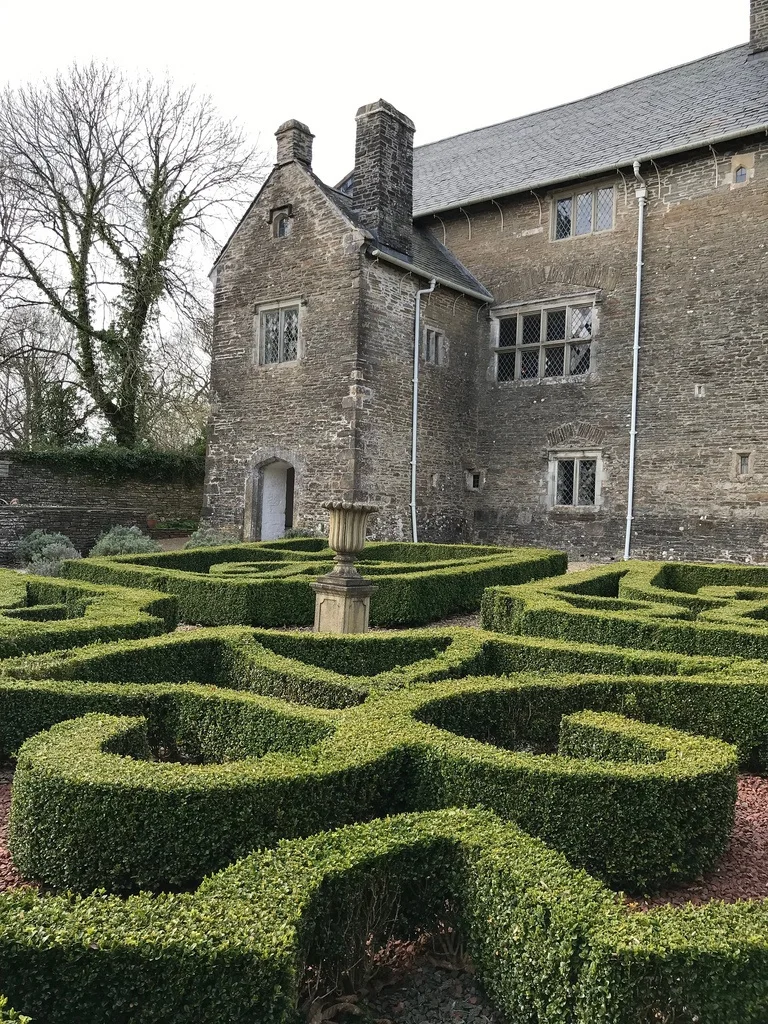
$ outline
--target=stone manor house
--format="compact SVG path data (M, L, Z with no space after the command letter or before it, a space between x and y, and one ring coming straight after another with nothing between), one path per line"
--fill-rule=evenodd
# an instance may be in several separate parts
M749 43L575 102L413 149L414 124L383 99L358 110L354 170L334 188L312 173L312 135L306 125L290 120L277 129L277 163L215 264L214 390L204 506L208 522L236 527L246 540L281 536L287 526L315 527L325 519L321 503L330 497L373 501L381 507L373 531L376 537L549 545L582 557L668 557L768 561L768 0L752 0Z

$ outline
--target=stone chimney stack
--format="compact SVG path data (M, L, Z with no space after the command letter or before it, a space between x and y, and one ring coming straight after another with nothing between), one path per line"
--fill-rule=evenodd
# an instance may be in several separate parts
M407 255L411 254L411 235L413 196L413 139L415 127L412 121L386 101L381 99L359 109L356 116L357 126L355 160L353 179L353 205L362 225L375 234L380 242Z
M275 134L277 139L277 158L276 162L278 166L295 161L298 161L311 168L312 156L312 146L314 137L308 126L292 118L280 126Z
M755 53L768 50L768 0L751 0L750 7L750 52Z

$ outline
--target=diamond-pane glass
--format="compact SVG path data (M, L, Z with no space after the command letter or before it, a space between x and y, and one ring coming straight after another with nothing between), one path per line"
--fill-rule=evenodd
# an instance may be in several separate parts
M572 339L588 339L592 338L593 306L585 307L573 307L571 311L571 331L570 335Z
M513 317L499 320L499 345L502 347L510 347L516 345L517 317Z
M588 373L590 366L590 343L582 344L571 344L570 348L569 365L569 374L574 375Z
M283 361L295 360L297 356L298 328L298 320L299 314L298 307L291 307L283 310Z
M541 324L541 313L524 315L522 319L522 344L538 344L540 340Z
M607 230L613 227L614 191L612 187L597 190L596 207L596 217L595 230L600 231Z
M538 378L539 356L539 349L521 350L520 369L520 377L524 379Z
M574 475L574 467L575 465L573 460L558 460L557 465L556 496L556 505L573 505Z
M557 201L556 212L555 239L563 239L569 237L571 233L572 209L572 199L569 197Z
M563 377L564 369L565 346L553 346L544 349L544 377Z
M592 232L592 222L593 192L578 194L576 198L575 234L580 235Z
M547 312L546 333L546 341L565 340L566 314L566 310L556 310Z
M595 501L596 460L579 460L579 467L578 492L578 505L594 505Z
M497 381L501 382L505 382L514 380L515 374L515 352L500 352L497 356Z
M279 362L280 356L280 314L278 309L262 313L263 363L274 363Z

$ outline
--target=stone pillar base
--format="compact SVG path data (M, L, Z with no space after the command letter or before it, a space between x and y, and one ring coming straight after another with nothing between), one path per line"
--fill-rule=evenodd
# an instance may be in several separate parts
M351 578L329 575L321 578L311 584L316 594L314 631L334 633L363 633L369 630L370 599L377 587L361 577Z

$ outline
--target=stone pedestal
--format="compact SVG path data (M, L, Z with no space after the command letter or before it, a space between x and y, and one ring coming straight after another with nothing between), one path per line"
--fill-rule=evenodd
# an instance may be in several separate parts
M329 545L336 553L334 570L311 584L316 594L314 632L353 633L367 632L369 624L370 599L376 588L370 581L360 576L353 564L365 544L366 527L369 516L377 511L376 506L353 502L326 502L323 507L330 511Z
M348 633L363 633L369 629L370 600L377 587L361 577L358 582L329 574L311 584L316 594L314 632Z

